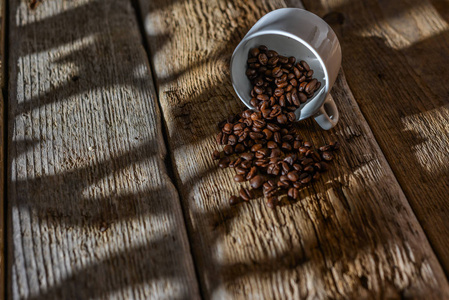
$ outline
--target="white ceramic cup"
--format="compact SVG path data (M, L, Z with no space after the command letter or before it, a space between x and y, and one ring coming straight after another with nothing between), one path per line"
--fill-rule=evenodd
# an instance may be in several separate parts
M338 123L339 115L336 105L329 93L337 77L341 64L341 49L337 36L328 24L318 16L305 10L297 8L284 8L270 12L257 21L234 50L231 60L230 72L233 86L238 96L248 108L255 109L250 105L251 95L251 84L245 73L247 65L248 54L251 48L264 45L284 56L293 56L298 60L305 60L314 71L313 77L321 82L321 88L315 92L314 96L301 105L295 112L298 121L313 116L318 124L325 130L332 128Z

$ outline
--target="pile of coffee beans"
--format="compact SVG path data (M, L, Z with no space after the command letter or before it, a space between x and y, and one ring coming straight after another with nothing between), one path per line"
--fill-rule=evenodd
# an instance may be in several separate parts
M238 182L248 181L252 189L241 187L238 196L231 196L229 200L231 205L252 199L255 195L254 190L263 189L263 193L267 200L267 205L272 208L278 204L279 196L286 193L290 199L298 199L301 188L320 178L320 174L328 170L329 166L327 162L333 159L333 151L340 147L337 142L326 145L314 150L311 143L303 140L298 129L293 123L296 119L294 111L320 88L321 84L317 79L312 78L313 72L305 61L296 62L296 58L282 56L264 46L249 50L248 67L246 74L253 85L251 104L256 110L246 110L239 114L231 116L218 124L220 131L216 138L217 143L224 146L222 151L215 150L212 157L217 160L220 168L234 167L236 173L234 180Z

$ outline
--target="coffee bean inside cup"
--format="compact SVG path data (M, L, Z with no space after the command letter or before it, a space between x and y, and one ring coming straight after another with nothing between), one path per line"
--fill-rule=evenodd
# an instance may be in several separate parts
M246 202L253 198L253 190L262 189L267 201L267 206L273 208L279 204L279 196L286 194L292 200L298 199L301 189L320 178L320 173L327 171L329 167L328 162L334 159L333 151L339 148L338 142L333 142L315 149L309 141L305 141L295 123L296 119L294 112L310 99L321 86L321 82L312 77L314 73L306 61L281 55L261 44L261 46L249 50L246 74L252 85L250 104L255 108L229 117L218 124L220 131L216 138L217 143L224 146L222 151L215 150L212 155L213 160L218 160L219 167L224 168L230 167L235 169L236 173L234 181L245 184L249 180L247 187L241 187L238 196L231 196L229 200L230 205Z

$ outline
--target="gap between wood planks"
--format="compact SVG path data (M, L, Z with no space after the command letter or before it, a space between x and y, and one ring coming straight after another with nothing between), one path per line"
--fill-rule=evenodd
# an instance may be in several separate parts
M1 221L0 226L0 299L6 299L7 295L6 283L7 279L6 268L7 263L6 260L7 256L6 251L6 236L5 232L7 220L5 212L7 211L6 206L5 196L7 192L6 177L7 179L7 170L6 166L7 158L6 156L7 142L6 128L7 124L7 102L4 100L8 97L6 84L8 81L8 72L4 71L8 69L8 61L7 57L8 51L8 28L9 22L5 21L8 19L8 0L0 0L0 14L1 18L0 47L1 59L0 63L1 89L0 110L0 116L1 120L0 124L1 138L0 155L1 159L0 164L2 169L0 171L0 217Z
M171 147L169 145L167 125L163 112L159 96L159 88L156 79L153 62L147 40L143 21L140 12L140 5L138 0L130 0L138 25L139 33L140 31L143 46L147 55L152 75L153 83L156 93L157 105L160 112L160 121L163 139L166 146L166 155L164 158L164 162L168 176L173 184L175 189L179 196L179 201L183 214L183 221L186 225L186 210L181 199L180 189L175 176L173 164ZM188 238L190 252L193 262L194 269L200 294L201 298L204 295L202 289L201 284L199 284L199 272L192 249L192 240L190 231L186 230Z

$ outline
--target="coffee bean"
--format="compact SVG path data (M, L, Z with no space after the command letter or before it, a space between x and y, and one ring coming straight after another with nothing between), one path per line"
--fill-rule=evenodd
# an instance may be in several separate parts
M308 175L300 181L302 184L306 184L310 182L312 178L313 177L306 173L303 173Z
M246 180L244 175L240 174L238 174L234 176L234 181L239 182L244 182Z
M235 152L237 153L241 153L245 151L245 149L244 145L240 144L237 144L234 149Z
M268 174L277 175L280 173L280 168L278 164L273 164L275 163L268 165L267 172Z
M272 76L277 78L282 76L283 74L283 72L280 67L275 67L272 71Z
M306 85L304 91L305 89L306 93L312 93L315 89L315 87L318 81L315 79L312 80Z
M236 145L236 144L238 140L238 138L234 135L229 135L228 140L229 145L233 145L232 146Z
M236 167L235 166L236 173L240 175L246 175L247 171L246 169L240 166Z
M273 132L267 128L266 127L263 131L264 135L265 133L265 137L268 141L269 140L273 137Z
M264 128L266 126L266 122L262 119L258 119L254 121L253 122L253 126L257 128Z
M303 144L305 148L306 147L310 148L312 145L309 141L305 141Z
M296 171L292 171L288 173L287 176L289 180L294 182L299 180L299 175Z
M299 92L298 95L299 100L301 103L305 103L307 101L307 97L306 94L305 94L301 92Z
M257 189L261 187L265 180L261 175L256 175L250 180L250 184L253 189Z
M250 152L244 152L246 153L242 153L240 156L241 159L242 157L242 159L250 161L254 159L254 154Z
M229 166L230 162L230 161L229 157L224 157L220 159L219 162L219 167L222 168L227 168Z
M214 160L216 160L220 159L220 152L218 150L214 150L214 151L212 156Z
M252 199L254 197L252 191L249 190L249 189L241 187L239 191L239 194L242 199L246 201L248 201Z
M233 195L229 198L229 204L232 206L237 204L241 202L241 198Z
M273 132L276 132L280 130L281 128L277 125L273 123L267 123L266 127L268 127L266 128Z
M263 138L265 136L261 133L255 132L250 132L249 135L251 139L255 140L259 140Z
M299 195L299 193L298 189L297 189L293 187L288 190L288 195L290 198L295 200L298 199Z
M278 144L277 143L273 141L269 141L268 143L267 141L267 146L269 149L273 149L278 147Z
M242 161L241 160L240 166L246 169L249 169L251 167L252 163L252 161L246 160Z
M265 94L258 94L256 97L257 99L261 101L265 101L269 100L269 96Z
M328 151L330 150L331 146L330 145L326 145L319 148L319 150L323 152Z
M268 64L271 65L276 65L278 63L279 59L277 56L275 56L271 57L268 61Z
M233 147L230 145L226 145L223 150L223 152L227 155L231 155L234 151Z
M264 53L260 53L258 56L258 60L261 65L266 65L268 61L268 58L266 54Z
M242 160L243 159L240 158L236 159L232 161L229 163L229 167L234 168L240 165L242 161Z
M313 166L311 165L306 166L303 170L305 171L303 172L313 173L315 170Z
M268 48L264 45L260 45L258 48L259 50L263 52L267 52L268 50Z
M272 209L276 207L278 203L278 198L273 196L267 199L267 207L272 208Z
M276 143L280 143L282 142L281 138L281 134L279 132L275 132L273 135L273 138Z
M280 149L278 148L274 148L276 149L272 149L271 152L270 157L274 158L277 157L281 156L282 153Z
M248 172L246 176L246 180L249 180L253 178L257 175L257 168L255 167L251 167L250 171Z
M301 60L300 63L304 68L306 71L310 71L310 68L308 64L303 60Z
M257 57L259 55L260 51L258 48L252 48L250 51L251 56L253 57Z
M333 159L333 154L330 152L323 152L321 155L321 156L324 160L329 161Z
M309 165L312 163L313 163L313 159L309 158L307 158L305 159L300 163L304 166Z

